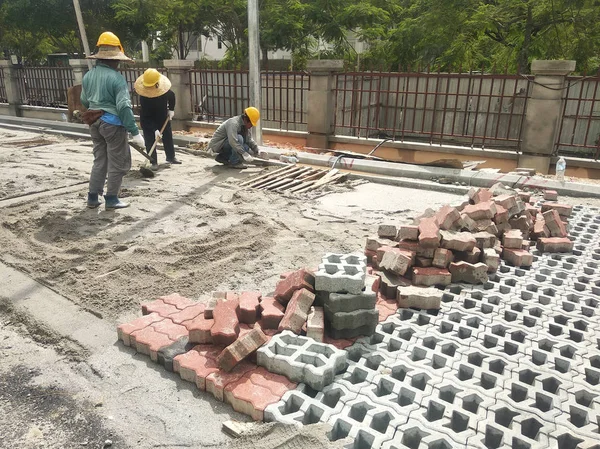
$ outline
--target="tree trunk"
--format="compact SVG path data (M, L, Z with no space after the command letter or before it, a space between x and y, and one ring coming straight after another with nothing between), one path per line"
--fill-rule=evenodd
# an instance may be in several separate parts
M264 48L261 49L262 53L262 67L264 68L268 68L268 50Z
M519 52L518 59L518 69L519 73L525 74L529 73L529 52L533 30L532 6L529 4L527 7L527 15L524 33L524 39L523 44Z
M178 36L179 44L179 59L183 60L185 57L184 47L183 36L183 26L181 22L180 21L179 28Z

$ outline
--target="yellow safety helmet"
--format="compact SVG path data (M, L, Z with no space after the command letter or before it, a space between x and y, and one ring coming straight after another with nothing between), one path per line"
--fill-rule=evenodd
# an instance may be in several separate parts
M102 33L99 37L98 41L96 45L98 47L105 45L106 46L111 46L118 47L124 54L124 51L119 38L115 34L111 32L107 31Z
M143 75L143 86L148 87L154 87L159 81L161 77L161 74L156 69L150 68L145 71Z
M257 126L256 125L260 118L260 113L258 109L254 107L250 106L244 110L244 112L249 119L253 126Z

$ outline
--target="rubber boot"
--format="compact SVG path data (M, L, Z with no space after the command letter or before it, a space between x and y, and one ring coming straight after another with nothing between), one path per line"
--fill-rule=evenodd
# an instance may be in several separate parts
M129 207L129 204L121 201L119 199L116 195L106 195L105 198L105 209L108 210L120 209L124 208Z
M101 204L101 203L99 199L99 195L96 193L88 193L87 206L88 208L93 209L98 208Z

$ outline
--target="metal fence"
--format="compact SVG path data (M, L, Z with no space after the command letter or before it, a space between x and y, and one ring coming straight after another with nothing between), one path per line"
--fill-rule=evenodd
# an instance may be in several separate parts
M564 155L598 159L600 154L600 73L592 77L567 77L568 86L565 91L564 106L555 149L558 154Z
M23 104L48 107L66 107L67 103L67 89L74 84L73 70L69 67L22 67L17 69L17 83L19 96Z
M228 70L191 70L190 75L190 88L195 119L216 122L222 121L241 112L250 102L248 71ZM286 130L306 130L307 116L307 97L309 88L310 78L308 74L303 72L261 71L261 89L262 93L261 118L264 127Z
M6 74L3 69L4 68L0 67L0 103L8 103L8 99L5 84L5 78Z
M131 67L129 68L118 68L119 72L124 76L128 84L132 106L135 113L139 113L140 104L139 95L135 92L134 88L134 84L138 77L142 75L147 68L148 67ZM167 69L163 68L156 68L162 74L168 76Z
M398 141L409 140L427 142L431 144L457 144L475 147L498 147L518 149L521 141L521 131L527 103L530 81L522 76L473 73L442 73L422 72L400 73L361 72L337 74L335 86L335 133L363 138L370 137L383 138L388 137Z

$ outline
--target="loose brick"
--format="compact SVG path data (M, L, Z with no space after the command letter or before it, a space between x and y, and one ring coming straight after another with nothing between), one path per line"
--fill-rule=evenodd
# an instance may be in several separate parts
M518 249L522 248L523 238L521 231L517 229L512 229L504 234L503 239L503 247L511 249Z
M474 284L486 283L488 279L488 266L480 262L474 264L462 261L461 262L450 263L449 270L452 276L452 282L462 282Z
M530 233L533 227L533 221L524 214L516 218L512 218L508 221L514 231L519 229L525 239L529 238Z
M508 210L501 205L500 204L496 204L496 213L494 216L493 220L496 224L505 223L509 220L509 215Z
M542 237L550 237L550 232L546 225L545 226L545 221L541 213L536 216L534 224L532 235L534 238L538 239Z
M488 201L466 206L462 211L463 215L467 215L472 219L476 221L485 219L489 219L493 218L496 213L496 204L492 201Z
M380 278L379 287L379 291L387 298L392 299L396 299L397 289L398 286L407 286L411 284L410 280L404 277L396 275L392 273L380 272L378 274Z
M491 233L483 231L484 232L480 232L472 234L476 241L476 247L480 249L493 248L495 244L497 239L495 235Z
M388 239L392 240L396 239L397 234L397 230L396 226L388 224L383 224L378 226L378 237Z
M439 268L447 268L454 259L452 251L444 248L437 248L435 252L434 257L432 261L432 266Z
M488 273L494 273L498 270L500 263L500 258L497 252L492 248L484 248L482 256L482 261L488 268Z
M504 248L502 254L502 258L513 265L519 267L530 267L533 262L533 255L527 251L520 249L514 249Z
M440 241L440 232L435 218L431 217L432 218L426 218L421 221L418 227L419 231L419 236L418 240L421 247L426 248L438 248Z
M228 346L221 352L217 358L217 363L219 364L220 368L228 372L232 370L235 366L268 341L268 337L265 335L260 327L256 327L244 335Z
M292 273L285 279L279 282L276 287L274 297L280 302L285 305L291 299L293 294L297 291L303 289L314 292L315 279L313 273L306 269L301 269Z
M509 223L507 222L504 223L501 223L496 225L497 227L497 233L494 234L498 236L501 235L507 231L511 230L512 229Z
M415 265L418 267L431 267L432 265L433 259L431 258L420 257L416 257L415 261Z
M388 251L384 252L383 257L378 263L380 267L399 275L403 275L407 272L408 268L412 266L414 257L413 253L397 248L390 248Z
M184 323L189 333L189 338L190 342L194 343L203 344L207 344L212 343L212 339L211 330L214 324L214 319L208 319L203 315L201 315L190 321Z
M572 252L574 244L568 237L556 237L544 238L545 237L538 239L537 245L537 249L542 252L563 253L567 253Z
M525 208L525 203L518 198L517 197L515 206L514 206L508 210L509 216L509 217L513 217L514 216L519 215L525 211L526 207Z
M548 228L550 232L550 237L567 237L567 233L566 228L559 215L556 210L552 209L542 213L545 223Z
M396 243L398 248L412 252L416 254L418 249L419 249L419 243L418 241L406 240L402 240Z
M393 247L397 245L393 240L389 239L383 239L378 236L375 236L366 238L366 243L365 250L376 251L382 246L388 246Z
M544 193L544 200L549 201L557 201L558 197L558 195L557 191L553 190L545 190Z
M436 285L445 286L451 284L451 274L448 270L439 268L432 267L430 268L413 268L413 283L416 285L432 286Z
M135 320L129 323L122 324L118 326L117 330L119 339L122 340L125 346L130 346L130 335L134 332L145 328L149 326L155 322L159 321L164 318L157 313L151 313Z
M263 329L277 329L282 318L283 318L285 310L284 306L272 297L263 297L260 304L261 313L261 317L260 324Z
M498 230L497 226L492 220L488 219L482 219L484 220L480 220L476 221L476 225L475 230L477 232L487 232L496 235L498 234Z
M424 288L411 286L409 287L399 287L398 289L397 298L398 306L402 308L440 309L441 301L443 295L442 291L434 287Z
M316 307L312 306L310 311L307 322L307 336L319 342L323 342L324 338L324 330L325 326L324 319L324 311L322 307Z
M446 230L450 229L455 222L460 219L460 215L459 211L455 208L448 205L444 205L438 212L435 217L436 222L439 228L439 229Z
M572 212L572 206L564 204L555 203L553 202L543 204L541 209L542 213L551 210L556 210L561 217L570 217Z
M227 296L232 299L218 299L214 312L214 324L211 329L212 342L216 345L227 346L233 343L238 337L240 331L238 315L239 313L239 300L238 298L228 294Z
M365 249L364 254L367 258L367 262L371 264L373 263L373 257L377 255L377 251L370 250L366 250Z
M258 318L261 293L259 292L242 292L240 296L239 305L240 303L239 316L239 322L247 324L252 324L256 322Z
M420 246L417 248L416 255L418 257L430 258L432 259L435 253L436 248L425 248Z
M467 215L465 214L461 214L461 219L462 225L460 229L462 229L471 232L476 231L477 226L477 222Z
M419 232L418 230L418 226L410 225L405 225L400 227L397 234L396 240L400 241L401 240L418 240L418 236Z
M377 265L380 266L384 256L387 251L390 251L395 248L388 246L381 246L376 252L376 257Z
M519 197L523 202L528 203L531 201L531 193L529 192L523 192L522 191L518 192L518 194ZM535 173L531 174L534 175L535 175Z
M171 345L176 340L172 340L167 334L160 332L151 325L135 331L130 334L130 345L136 348L137 352L150 356L151 360L155 362L158 360L157 353L163 348ZM165 318L161 321L168 320L168 318Z
M504 207L505 209L510 211L513 207L514 208L517 204L518 197L516 195L512 194L503 194L498 196L494 199L495 203L500 205Z
M467 232L441 231L442 240L440 246L446 249L458 251L470 251L476 246L476 241L472 234Z
M540 212L538 208L533 205L527 203L526 205L525 203L525 213L528 217L530 220L534 221L536 216Z
M471 251L465 251L461 252L457 251L454 252L454 257L456 261L464 261L469 263L474 264L479 262L481 258L482 250L475 246Z
M308 317L308 313L314 301L315 297L314 293L304 289L295 292L287 306L285 313L278 327L279 331L290 330L295 333L299 334Z
M471 188L468 193L469 198L473 204L478 204L484 202L490 201L493 197L491 192L487 189L483 188L475 189L477 188Z

